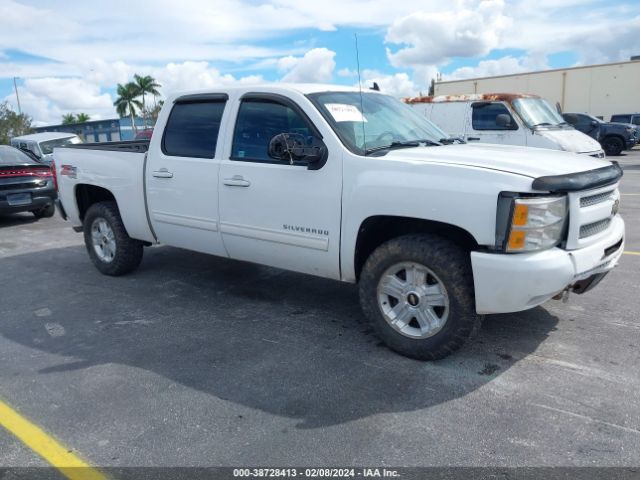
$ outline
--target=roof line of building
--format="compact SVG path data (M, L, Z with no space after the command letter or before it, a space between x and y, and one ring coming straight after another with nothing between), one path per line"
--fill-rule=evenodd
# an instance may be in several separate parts
M628 61L615 62L602 64L578 66L534 71L500 75L470 78L464 79L441 81L435 83L440 84L447 84L482 80L498 78L502 78L536 74L541 74L553 72L557 72L582 69L604 67L635 63L640 63L640 60L632 60Z

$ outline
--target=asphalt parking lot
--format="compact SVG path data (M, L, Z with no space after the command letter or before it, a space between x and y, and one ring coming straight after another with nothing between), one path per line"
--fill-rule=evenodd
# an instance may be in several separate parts
M525 313L487 317L477 342L444 361L425 363L406 359L385 349L363 322L354 286L240 262L225 260L167 247L147 248L141 268L129 277L104 277L91 265L80 236L58 217L36 221L26 213L0 219L0 399L87 461L97 466L344 466L348 465L405 466L640 466L640 254L640 205L640 149L618 158L625 170L621 211L627 223L626 252L619 267L591 293L571 296L567 304L555 300ZM35 466L47 463L11 434L0 428L0 466Z

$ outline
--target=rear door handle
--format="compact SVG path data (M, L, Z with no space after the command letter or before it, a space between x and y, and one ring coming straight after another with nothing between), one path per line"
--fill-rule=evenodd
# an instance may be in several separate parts
M480 139L480 137L467 137L467 141L479 141Z
M223 180L223 184L229 186L245 187L249 187L252 183L250 181L246 180L240 175L235 175L231 178L226 178Z
M173 173L168 171L166 168L161 168L160 170L152 172L152 176L158 178L171 178L173 177Z

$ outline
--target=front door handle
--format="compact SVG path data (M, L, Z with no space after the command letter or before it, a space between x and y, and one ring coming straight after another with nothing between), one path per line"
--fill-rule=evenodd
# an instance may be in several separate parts
M173 173L168 171L169 170L165 168L161 168L160 170L152 172L152 176L158 178L171 178L173 177Z
M480 137L467 137L467 141L479 141L480 139Z
M234 175L233 177L229 178L225 178L223 181L224 185L231 186L244 187L248 187L251 185L250 181L246 180L240 175Z

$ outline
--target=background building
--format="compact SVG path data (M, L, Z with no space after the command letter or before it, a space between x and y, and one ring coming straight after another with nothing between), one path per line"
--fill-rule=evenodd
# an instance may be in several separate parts
M130 118L117 118L91 121L80 123L53 125L33 128L34 132L67 132L76 134L82 138L85 142L104 142L126 140L133 140L135 135L132 127ZM144 122L142 118L136 118L135 121L138 131L144 130Z
M553 104L559 104L563 112L588 113L609 120L612 114L621 113L640 113L640 59L631 61L551 70L536 72L461 80L439 82L435 84L435 95L465 94L474 93L524 93L535 94L545 98Z

